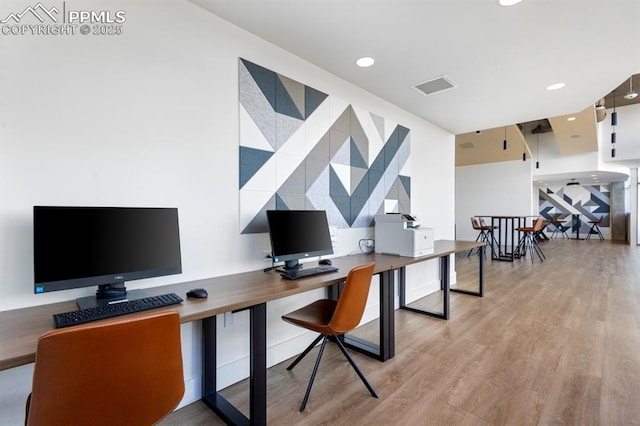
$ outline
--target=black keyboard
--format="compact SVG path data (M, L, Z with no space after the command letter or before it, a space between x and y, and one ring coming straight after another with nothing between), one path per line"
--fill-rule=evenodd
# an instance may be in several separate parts
M319 267L306 268L302 268L295 270L284 272L280 275L285 279L294 280L311 276L316 275L338 271L338 268L331 266L317 266Z
M55 314L53 316L56 328L60 328L104 319L128 314L171 305L183 302L183 299L173 293L132 300L126 300L105 305L63 313Z

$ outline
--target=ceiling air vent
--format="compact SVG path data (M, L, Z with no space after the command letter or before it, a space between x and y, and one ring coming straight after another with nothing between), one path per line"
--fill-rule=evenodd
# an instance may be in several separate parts
M425 82L414 85L413 88L419 91L424 95L429 95L454 88L456 85L453 81L443 74L442 76L436 78Z

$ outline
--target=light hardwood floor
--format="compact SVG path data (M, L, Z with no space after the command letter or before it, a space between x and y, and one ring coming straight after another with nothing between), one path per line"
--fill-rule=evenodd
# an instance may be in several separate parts
M353 352L353 357L381 398L372 398L333 343L327 347L305 413L298 410L317 352L313 351L291 372L286 371L287 361L268 370L268 423L275 425L349 424L354 425L625 425L640 424L640 248L607 241L558 240L544 242L545 262L521 260L512 264L487 260L485 274L485 298L451 294L451 320L445 321L405 311L396 311L396 356L384 364ZM170 415L161 425L210 425L223 424L203 403L197 402ZM478 258L455 259L459 287L476 287ZM224 395L246 413L248 400L246 381L224 389ZM375 338L377 320L360 328L358 334ZM439 293L415 302L419 305L439 304Z

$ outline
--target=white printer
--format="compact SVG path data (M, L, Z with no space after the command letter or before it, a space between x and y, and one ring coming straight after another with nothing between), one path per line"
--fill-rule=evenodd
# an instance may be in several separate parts
M409 214L390 213L375 216L375 253L399 255L409 257L420 257L434 252L434 233L432 228L421 227L419 223Z

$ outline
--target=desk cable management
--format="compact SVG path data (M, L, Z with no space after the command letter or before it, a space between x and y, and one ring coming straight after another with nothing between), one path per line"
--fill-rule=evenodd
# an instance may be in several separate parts
M359 248L361 252L365 254L372 254L375 248L375 240L369 238L359 239Z

